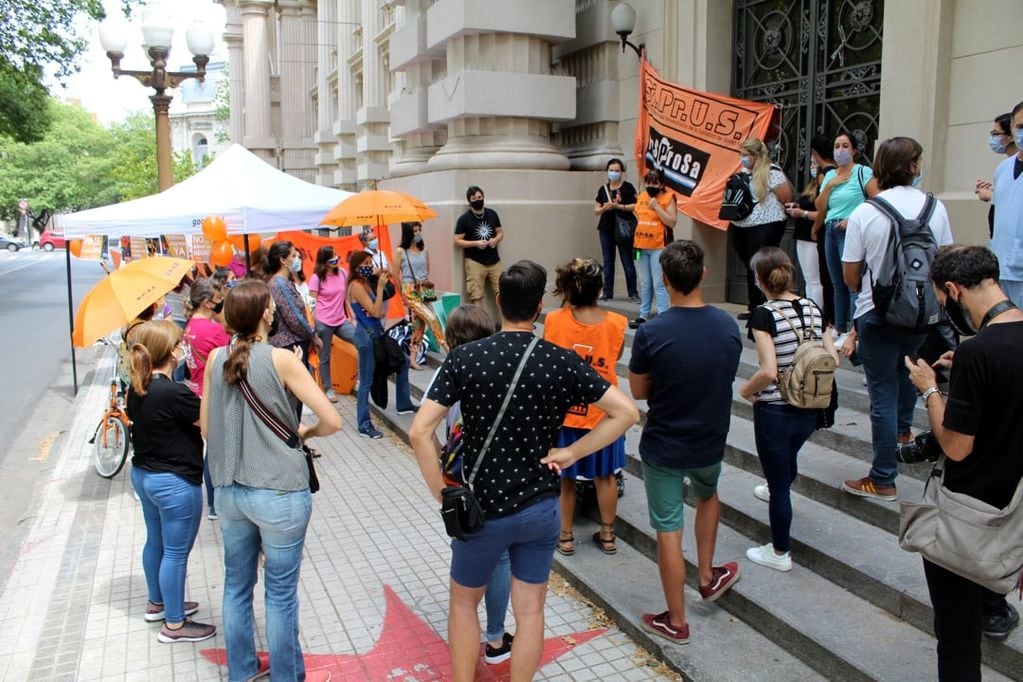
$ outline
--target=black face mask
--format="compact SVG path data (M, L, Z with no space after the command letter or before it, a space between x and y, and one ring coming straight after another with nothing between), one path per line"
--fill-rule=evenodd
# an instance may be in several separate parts
M268 336L273 337L277 333L279 326L279 315L278 317L275 312L268 331Z
M469 202L472 209L476 211L481 211L484 207L484 199L478 199Z
M648 196L652 197L656 197L662 191L662 187L647 187L646 189Z
M214 314L218 314L222 312L224 305L224 301L222 300L213 306L212 310Z
M949 320L958 333L962 336L971 336L975 335L977 330L974 328L969 316L958 301L954 300L946 288L946 300L943 307Z

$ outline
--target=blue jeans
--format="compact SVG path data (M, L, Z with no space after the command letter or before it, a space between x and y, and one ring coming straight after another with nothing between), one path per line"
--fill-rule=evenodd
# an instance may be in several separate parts
M505 621L510 595L510 559L509 554L506 550L501 556L487 584L484 598L487 622L486 629L486 637L488 641L501 641L505 632Z
M869 476L876 484L893 485L898 472L896 452L897 435L910 433L917 394L904 363L905 356L915 356L925 338L925 334L910 334L897 330L886 323L872 309L855 320L858 342L857 352L866 376L869 396L873 451L873 461Z
M639 316L645 319L649 319L653 300L655 296L659 314L665 312L669 306L669 299L666 287L662 278L662 271L659 259L663 249L638 249L639 257L637 264L637 270L639 275L641 304Z
M334 335L350 343L354 343L355 325L349 320L345 320L342 324L335 326L327 325L317 320L315 324L316 335L321 340L322 345L318 352L319 362L319 373L322 387L325 392L332 389L330 362L332 346Z
M770 492L769 515L773 548L780 552L788 552L790 548L790 529L793 515L791 503L790 488L798 474L797 456L801 447L814 431L817 424L818 410L799 409L783 403L758 403L754 407L754 428L757 451Z
M617 244L614 231L598 229L603 259L603 295L608 298L613 297L615 277L615 265L616 253L620 258L626 281L628 296L633 297L637 296L637 278L635 264L633 258L633 249L631 244Z
M850 330L850 321L855 310L855 302L857 295L848 288L844 281L842 257L847 230L838 228L838 220L825 222L824 248L827 270L831 280L834 294L835 318L835 327L840 332L846 332Z
M216 500L224 549L225 578L223 598L223 626L227 651L229 680L245 680L256 674L258 666L254 641L253 592L257 580L259 553L262 548L265 559L264 572L266 639L273 668L273 679L300 680L306 675L299 639L299 605L297 588L306 530L311 515L312 501L310 491L285 492L234 485L216 488Z
M187 561L198 531L202 510L202 498L200 486L191 483L176 474L165 472L153 472L132 466L131 471L132 484L141 502L147 533L142 559L149 601L164 605L167 622L176 623L184 621L184 595Z
M357 426L358 430L363 431L373 427L370 414L369 399L375 368L374 340L362 325L357 325L355 329L354 340L358 356ZM396 374L396 410L410 409L412 405L409 390L409 363L406 355L402 366Z

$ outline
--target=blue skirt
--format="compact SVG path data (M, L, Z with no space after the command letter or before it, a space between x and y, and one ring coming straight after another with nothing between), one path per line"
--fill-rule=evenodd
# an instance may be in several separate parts
M571 466L561 471L561 477L574 480L590 480L615 475L625 467L625 439L623 435L616 441L602 449L581 459ZM588 434L590 430L562 426L559 430L556 443L556 447L567 447Z

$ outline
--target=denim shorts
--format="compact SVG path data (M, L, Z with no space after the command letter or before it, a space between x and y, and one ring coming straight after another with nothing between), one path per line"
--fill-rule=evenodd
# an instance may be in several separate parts
M672 532L680 530L684 527L684 514L683 491L684 479L688 478L693 495L698 499L707 499L715 494L722 467L720 462L709 466L694 468L673 468L657 466L643 462L644 486L647 494L649 519L653 530L661 532Z
M486 519L483 528L461 540L452 540L451 580L464 587L478 588L486 585L505 550L509 552L512 576L523 583L542 584L548 581L561 524L559 499L550 495L508 516Z

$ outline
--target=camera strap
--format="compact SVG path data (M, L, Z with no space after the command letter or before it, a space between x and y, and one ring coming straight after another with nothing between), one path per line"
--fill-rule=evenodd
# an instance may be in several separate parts
M1017 307L1011 300L1006 299L996 304L991 308L987 312L984 316L980 325L979 329L984 329L993 319L1002 314Z
M539 341L539 337L534 335L526 349L513 376L510 386L499 411L492 425L489 433L476 460L466 483L471 490L477 474L483 460L487 453L493 439L505 413L528 359Z

